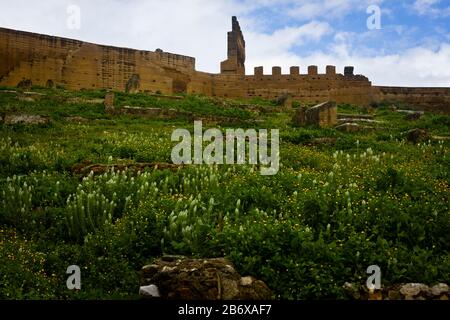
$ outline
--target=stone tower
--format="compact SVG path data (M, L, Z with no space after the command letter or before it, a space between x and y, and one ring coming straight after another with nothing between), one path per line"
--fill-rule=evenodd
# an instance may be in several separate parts
M237 18L234 15L232 18L232 31L228 33L228 51L227 53L228 59L222 62L221 63L221 74L234 74L245 75L245 41Z

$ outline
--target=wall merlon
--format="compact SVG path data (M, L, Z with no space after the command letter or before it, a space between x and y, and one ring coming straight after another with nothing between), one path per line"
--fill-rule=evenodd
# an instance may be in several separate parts
M308 66L308 75L318 75L318 67L314 65L310 65L312 66Z
M298 66L291 66L290 69L290 75L299 75L300 73L300 67Z
M336 75L336 67L331 65L327 65L329 66L326 66L326 74L329 75Z
M353 76L354 74L354 67L352 66L346 66L344 69L344 75L347 76Z
M254 70L254 75L257 76L263 76L264 74L264 67L262 66L258 66L260 67L255 67Z
M277 66L273 66L272 69L272 75L279 76L281 75L281 67Z

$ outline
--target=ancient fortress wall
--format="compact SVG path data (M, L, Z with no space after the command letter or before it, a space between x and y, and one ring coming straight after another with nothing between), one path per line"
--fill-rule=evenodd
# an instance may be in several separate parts
M22 81L31 80L32 84L44 86L59 85L71 89L90 89L101 88L125 90L128 84L138 91L160 92L169 94L178 91L186 91L186 84L189 80L188 74L193 73L195 69L195 58L163 52L159 50L152 52L98 45L79 41L0 28L0 85L7 86L16 86Z
M158 51L153 52L99 45L68 39L6 29L0 28L0 86L16 86L23 81L30 80L33 85L48 86L54 85L72 89L93 89L100 88L146 92L160 92L166 94L183 92L221 97L244 98L262 97L272 99L288 93L296 100L309 103L321 102L325 100L363 104L369 103L371 85L367 78L360 76L337 74L334 67L328 66L325 74L318 74L317 66L309 66L307 72L300 72L300 67L292 67L287 75L281 74L280 67L274 67L271 74L264 74L262 67L255 69L254 75L245 75L245 42L237 20L233 18L233 31L228 33L228 59L220 64L222 71L219 75L195 71L195 58Z
M397 103L403 104L410 108L428 111L440 112L450 114L450 88L423 88L401 87L374 86L372 89L372 98L374 102Z
M260 97L268 99L276 98L286 94L291 95L294 100L309 103L317 103L330 100L335 101L339 103L344 102L367 105L370 101L371 83L363 76L350 74L344 75L336 73L334 66L327 66L327 72L324 74L317 74L317 66L309 66L307 75L300 73L299 66L290 67L290 74L281 74L281 67L272 67L272 74L264 74L262 67L255 68L254 75L241 76L231 75L218 75L214 77L213 90L213 95L225 97L242 97L249 98Z
M317 103L327 101L365 105L378 102L404 103L411 106L450 113L450 88L412 88L374 87L366 76L354 74L353 67L345 67L343 74L336 72L335 66L325 66L325 73L319 73L317 66L300 67L294 66L290 68L289 74L282 74L281 68L276 66L269 72L264 72L262 67L256 67L252 75L245 75L245 41L237 19L232 17L232 31L228 32L228 58L221 63L221 74L213 74L195 71L195 58L164 52L159 49L155 51L145 51L101 45L57 37L0 28L0 86L16 86L24 83L43 86L59 86L71 89L111 89L132 92L160 92L164 94L185 93L234 98L253 98L257 97L272 99L288 94L296 101L304 103Z

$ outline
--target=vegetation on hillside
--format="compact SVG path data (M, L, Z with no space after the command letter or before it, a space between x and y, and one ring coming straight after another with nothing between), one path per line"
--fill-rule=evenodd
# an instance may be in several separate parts
M86 299L137 298L140 268L163 254L180 254L197 257L225 256L231 260L241 274L254 276L266 282L279 299L310 299L347 298L342 288L344 282L365 283L367 267L375 264L381 267L383 285L402 282L421 282L429 284L448 281L450 277L450 145L448 141L431 140L413 144L406 141L404 132L413 128L427 129L434 136L450 136L450 116L426 114L418 120L408 121L385 106L372 110L383 129L349 134L332 129L294 128L291 124L291 113L268 102L223 101L199 96L188 96L178 100L140 94L117 93L117 105L169 108L218 118L214 126L223 128L229 125L229 118L240 119L234 126L281 129L280 170L276 176L261 176L257 167L251 165L185 166L175 170L118 171L113 165L124 163L171 163L171 133L176 128L193 129L189 119L155 120L132 116L106 114L100 99L104 97L105 91L69 91L36 88L32 91L44 94L30 99L17 99L20 94L0 92L0 114L22 113L43 115L52 118L47 125L0 125L0 299ZM70 264L81 267L82 290L68 291L66 269ZM81 163L97 163L111 166L108 172L82 176L71 169ZM362 108L342 104L337 111L345 113L363 113ZM87 121L71 121L67 117L81 117ZM318 143L319 138L330 138L328 143Z

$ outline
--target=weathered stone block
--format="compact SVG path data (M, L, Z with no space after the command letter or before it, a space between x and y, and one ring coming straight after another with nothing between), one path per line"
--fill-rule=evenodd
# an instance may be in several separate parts
M325 102L311 108L307 110L306 115L307 124L314 125L321 127L334 127L337 123L337 107L335 102Z
M114 104L115 100L115 96L114 92L107 92L107 93L104 100L105 112L109 113L113 113L115 112L115 108Z
M50 122L50 121L49 117L46 117L38 115L19 114L17 115L6 115L4 119L4 123L8 125L12 125L21 124L27 125L46 124Z
M149 295L145 290L141 290L141 295L155 297L159 296L163 299L202 300L268 300L272 299L272 293L265 283L252 277L241 277L237 272L231 262L223 258L207 259L190 259L183 257L179 257L167 259L164 257L156 261L152 265L143 267L141 274L141 288L147 288L152 290Z
M292 119L294 126L304 126L306 123L306 108L301 106L296 110L296 111Z
M278 106L282 106L286 108L292 108L293 98L292 100L292 95L289 93L285 93L275 99L275 101Z
M311 125L322 127L334 127L337 123L337 108L335 102L325 102L315 106L308 109L304 107L299 107L294 115L292 120L294 125L298 126Z

